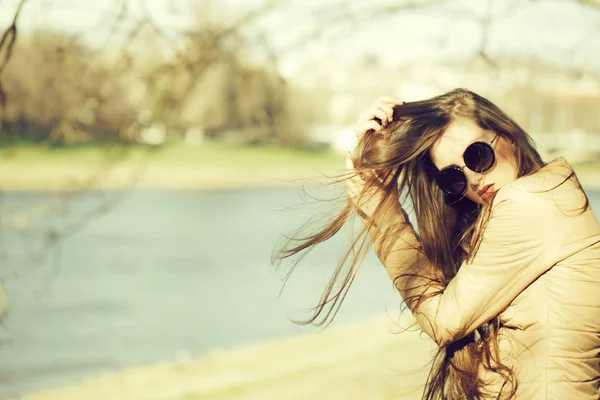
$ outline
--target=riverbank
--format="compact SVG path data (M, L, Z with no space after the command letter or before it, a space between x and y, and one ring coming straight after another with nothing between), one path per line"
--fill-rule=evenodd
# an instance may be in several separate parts
M58 191L89 187L104 189L140 188L192 190L199 189L253 187L262 187L300 184L303 179L343 172L344 156L330 152L305 150L276 147L230 146L214 143L195 147L176 145L158 149L138 147L118 147L112 148L98 147L43 149L23 146L0 151L0 185L5 190L42 191Z
M23 400L201 400L342 399L348 400L419 399L428 370L427 364L434 346L431 341L422 337L416 332L398 332L399 328L386 317L359 325L331 328L319 333L270 341L235 350L214 352L195 361L133 368L70 386L22 396Z
M301 185L304 180L343 173L344 155L322 151L296 150L288 148L247 146L229 146L212 142L195 147L177 145L159 149L151 149L140 147L97 147L45 149L23 146L0 151L0 187L4 190L35 191L53 191L76 190L80 188L119 189L135 187L139 188L188 190L230 188L286 186ZM600 162L573 165L584 187L590 189L600 189Z

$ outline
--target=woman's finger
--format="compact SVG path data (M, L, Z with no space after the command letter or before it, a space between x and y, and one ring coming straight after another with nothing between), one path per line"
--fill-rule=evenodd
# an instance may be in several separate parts
M370 120L365 123L359 126L359 127L356 134L357 135L357 139L360 141L365 134L371 130L375 131L375 132L379 131L383 128L382 127L377 121L373 120Z
M387 111L381 108L372 108L372 109L365 113L361 115L357 122L358 125L361 125L367 122L376 118L380 119L383 123L387 118Z
M377 108L379 109L374 110L374 116L378 118L381 122L381 125L384 126L389 122L389 116L387 112L381 108Z
M392 121L393 120L394 110L393 106L385 104L379 107L379 110L385 113L385 118L381 120L383 121L384 120L388 123Z
M380 109L385 111L388 116L393 116L393 105L405 104L398 99L390 97L382 97L374 101L368 111L360 115L358 119L358 123L362 123L374 118L376 110Z
M370 120L374 119L376 116L376 112L378 109L377 107L373 107L366 112L362 114L361 114L357 122L359 125L369 121Z

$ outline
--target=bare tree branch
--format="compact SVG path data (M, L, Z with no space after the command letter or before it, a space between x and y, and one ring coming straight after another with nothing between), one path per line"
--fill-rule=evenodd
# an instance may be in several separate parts
M16 40L17 30L17 20L25 0L20 0L19 4L15 13L11 24L5 31L0 39L0 52L4 52L2 59L0 59L0 75L2 74L10 58L14 44Z
M0 39L0 55L3 55L0 59L0 135L2 132L4 111L6 107L6 95L2 81L2 75L12 55L12 53L17 36L17 20L25 0L20 0L20 1L13 17L12 23L5 31Z
M477 53L479 57L483 59L487 64L493 67L497 66L495 62L490 58L486 51L486 48L488 44L489 37L489 33L492 26L493 20L493 12L494 0L487 0L486 13L480 21L481 35L479 49Z
M340 8L337 4L327 9L323 7L318 10L319 24L301 37L289 43L283 48L277 50L279 54L283 54L303 48L308 44L321 39L329 32L332 27L338 28L343 25L343 34L358 29L360 25L371 23L375 20L386 17L391 17L402 12L408 12L429 9L448 3L448 0L414 0L412 1L396 2L377 7L373 7L369 4L350 10L346 8Z

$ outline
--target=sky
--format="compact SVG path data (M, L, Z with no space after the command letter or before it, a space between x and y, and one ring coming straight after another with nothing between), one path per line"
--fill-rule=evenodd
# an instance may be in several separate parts
M485 49L491 57L534 58L560 66L600 73L600 4L595 7L573 0L434 0L434 6L399 9L408 3L422 4L431 0L146 0L147 10L158 25L173 37L199 20L206 24L228 23L270 1L273 8L244 30L250 42L266 41L276 53L281 71L289 76L325 59L333 65L353 63L371 57L386 65L401 65L426 60L461 60L475 53L481 45L483 32L481 21L491 15ZM112 22L118 16L120 0L26 0L18 26L25 32L39 27L61 29L80 36L85 40L95 44L107 43ZM0 27L8 26L18 0L0 0ZM142 0L126 0L130 8L125 21L130 26L143 16ZM200 11L194 12L194 3Z

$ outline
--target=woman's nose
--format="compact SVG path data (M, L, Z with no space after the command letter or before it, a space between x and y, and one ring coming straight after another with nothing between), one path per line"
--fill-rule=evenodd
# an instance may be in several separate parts
M474 191L478 191L481 182L484 178L483 174L472 171L469 169L467 169L466 174L468 182L471 187Z

